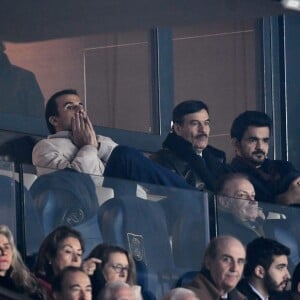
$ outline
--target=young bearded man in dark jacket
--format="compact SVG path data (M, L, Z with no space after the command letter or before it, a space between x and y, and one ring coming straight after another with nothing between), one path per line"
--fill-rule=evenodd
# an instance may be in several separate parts
M300 173L289 161L267 159L272 124L272 120L265 113L257 111L245 111L234 120L231 129L231 136L235 150L236 155L232 161L231 166L234 172L240 172L248 175L252 184L254 185L257 200L274 203L287 204L300 204Z

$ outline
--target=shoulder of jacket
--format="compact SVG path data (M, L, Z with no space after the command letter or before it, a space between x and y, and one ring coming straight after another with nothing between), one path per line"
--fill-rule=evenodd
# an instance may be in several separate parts
M209 152L216 156L221 158L225 158L226 156L226 155L224 151L217 148L213 146L209 145L207 145L207 147L202 151L205 152Z

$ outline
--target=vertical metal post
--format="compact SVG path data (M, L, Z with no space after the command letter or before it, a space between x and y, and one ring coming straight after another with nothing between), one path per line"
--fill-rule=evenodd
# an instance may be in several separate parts
M23 259L27 258L26 257L26 243L25 224L26 220L25 219L25 199L24 186L23 173L24 175L23 169L23 165L20 163L16 164L15 165L15 172L19 172L19 183L16 183L16 196L17 194L16 201L16 217L17 235L17 239L18 249Z
M152 30L150 39L151 43L151 58L152 88L153 110L153 120L152 124L153 128L153 132L162 136L165 137L169 131L171 122L172 112L174 105L174 93L173 70L173 51L172 32L170 28L157 28Z

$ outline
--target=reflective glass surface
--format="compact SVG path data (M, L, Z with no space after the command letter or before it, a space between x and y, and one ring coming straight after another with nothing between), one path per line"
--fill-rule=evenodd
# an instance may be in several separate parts
M49 170L48 174L37 177L29 168L23 168L24 172L23 177L25 198L25 224L27 256L35 256L44 237L59 225L68 225L81 232L85 242L86 248L83 257L87 256L96 245L106 243L120 246L129 251L135 262L137 273L137 283L155 294L158 298L174 286L188 283L201 268L205 248L211 238L217 235L233 235L246 244L257 237L263 236L276 239L290 248L289 267L291 272L299 260L299 245L300 237L297 229L299 208L256 202L241 195L241 198L223 197L201 192L160 186L112 178L95 176L64 170Z

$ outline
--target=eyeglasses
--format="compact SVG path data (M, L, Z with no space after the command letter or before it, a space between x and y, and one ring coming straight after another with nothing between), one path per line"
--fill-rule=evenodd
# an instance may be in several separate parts
M114 270L116 273L127 272L128 274L129 270L129 267L123 267L122 265L118 264L114 265L111 265L111 266Z
M64 110L67 111L74 111L78 109L83 109L84 107L85 106L81 103L68 103L64 106Z

